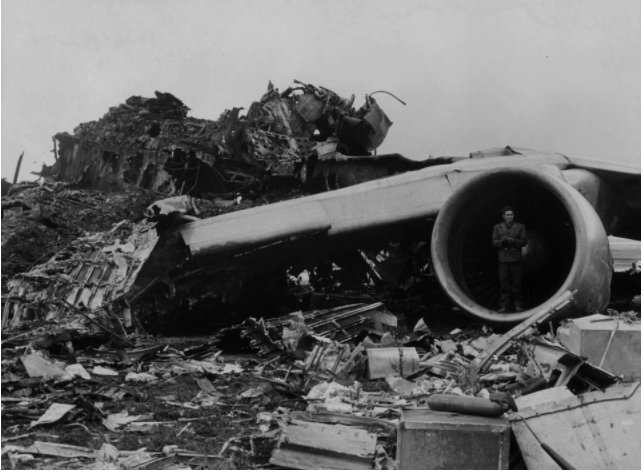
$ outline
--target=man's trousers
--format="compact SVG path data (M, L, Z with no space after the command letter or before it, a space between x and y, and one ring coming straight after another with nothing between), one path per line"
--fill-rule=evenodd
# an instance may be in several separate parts
M499 262L499 274L501 286L500 295L501 293L500 304L501 308L509 309L511 301L514 301L514 304L517 309L524 309L524 303L522 293L522 273L523 271L522 262Z

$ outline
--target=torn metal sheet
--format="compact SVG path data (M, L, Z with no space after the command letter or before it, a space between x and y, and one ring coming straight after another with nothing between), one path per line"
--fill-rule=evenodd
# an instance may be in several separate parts
M68 458L88 458L92 459L96 458L96 451L89 448L65 444L54 443L38 441L35 441L33 445L25 449L25 452L50 456Z
M315 193L323 192L347 187L369 181L383 178L402 173L421 169L437 165L447 164L457 161L459 158L432 158L421 161L408 159L398 154L386 154L375 156L346 156L334 150L317 159L309 159L303 168L302 173L306 180L305 185L306 190Z
M341 129L339 136L342 141L354 148L359 146L369 150L377 149L384 140L392 123L373 97L367 96L365 105L359 109L355 116L342 116Z
M131 97L117 107L112 107L102 119L78 125L73 134L59 133L54 136L56 164L44 167L39 175L47 179L78 183L88 187L109 190L122 190L133 187L150 189L170 195L176 193L225 193L242 189L264 190L264 177L269 176L290 179L295 185L303 162L309 157L316 142L344 133L349 141L343 148L359 155L368 154L382 143L392 123L372 98L367 96L365 106L355 111L352 100L343 99L330 90L295 81L299 86L289 88L282 93L270 83L267 93L251 105L246 116L240 116L241 107L224 111L217 121L188 117L189 108L170 93L155 92L156 98Z
M510 414L510 421L528 469L560 469L555 461L540 444L547 444L575 469L638 469L641 463L641 400L640 383L614 385L603 391L596 391L576 396L563 387L552 388L531 394L517 399L518 413Z
M29 377L41 377L46 380L50 379L65 380L69 380L73 377L72 375L41 356L36 354L28 354L20 358L26 370Z
M31 271L22 274L6 283L10 291L3 308L2 323L3 328L38 319L50 320L61 319L68 314L77 319L75 328L86 331L85 319L70 309L69 305L79 309L92 311L97 310L117 300L129 291L139 271L156 243L157 237L150 223L138 223L122 222L114 227L112 231L90 235L73 242L66 252L57 254L47 262L36 267ZM124 240L120 240L124 231L130 235Z
M606 371L598 368L587 362L582 358L557 343L552 342L542 337L528 337L518 343L521 359L526 361L526 374L532 378L542 377L555 387L566 386L576 393L581 393L593 388L603 389L616 383L618 378Z
M68 413L76 407L75 405L71 405L58 403L52 403L46 412L37 420L31 423L30 427L34 427L41 424L49 424L54 423L60 420Z
M381 302L370 304L351 304L324 310L315 310L301 314L302 319L310 333L341 343L348 343L355 339L363 330L374 326L373 316L377 316L381 321L384 315L391 315ZM238 343L240 338L250 340L250 348L259 349L259 354L263 356L283 349L282 336L285 329L292 325L296 313L285 317L257 320L250 318L240 325L234 326L220 330L215 337L215 341L220 348L230 341Z

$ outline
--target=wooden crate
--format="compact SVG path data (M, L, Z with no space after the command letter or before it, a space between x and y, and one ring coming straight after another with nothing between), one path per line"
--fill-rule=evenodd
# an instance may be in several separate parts
M439 469L444 470L463 469L467 470L484 469L508 469L511 432L509 422L504 418L489 418L426 410L407 410L402 412L402 417L399 425L397 455L397 469L402 470Z

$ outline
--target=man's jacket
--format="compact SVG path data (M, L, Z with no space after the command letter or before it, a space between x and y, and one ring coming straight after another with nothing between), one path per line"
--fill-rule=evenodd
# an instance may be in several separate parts
M498 254L499 262L517 262L522 260L521 248L527 244L524 225L514 222L508 227L504 222L494 226L492 241L492 246L499 248ZM512 245L507 241L503 241L505 238L514 238Z

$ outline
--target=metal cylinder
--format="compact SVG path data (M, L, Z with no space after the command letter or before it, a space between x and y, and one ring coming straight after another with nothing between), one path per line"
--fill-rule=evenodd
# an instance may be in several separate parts
M428 406L431 410L458 413L469 415L491 417L500 417L504 412L503 407L499 404L484 398L471 397L443 394L435 394L430 396L427 402Z

